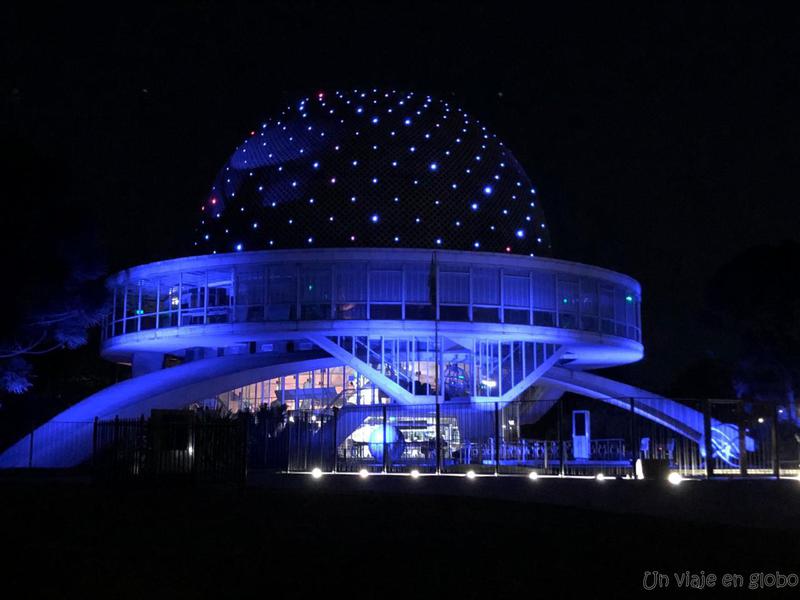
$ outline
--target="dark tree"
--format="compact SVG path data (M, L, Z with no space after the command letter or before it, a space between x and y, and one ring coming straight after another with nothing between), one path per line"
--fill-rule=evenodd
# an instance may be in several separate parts
M787 406L794 421L799 421L795 399L800 381L800 298L795 287L800 280L800 243L784 242L778 245L760 246L749 249L721 268L712 280L709 293L709 303L718 325L737 334L741 344L733 375L733 386L738 396L758 401L779 402Z
M88 328L98 324L105 309L104 264L95 242L90 214L81 209L80 194L76 192L57 158L49 156L21 137L5 139L2 148L2 159L12 174L6 191L8 196L0 226L0 251L4 257L3 274L4 285L0 299L0 390L17 394L25 393L32 386L33 370L29 358L62 349L74 349L87 343Z

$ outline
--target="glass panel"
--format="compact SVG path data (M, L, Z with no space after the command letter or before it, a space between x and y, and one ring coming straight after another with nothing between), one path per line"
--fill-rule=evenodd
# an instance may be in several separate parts
M555 280L553 275L542 273L534 273L533 278L533 303L534 307L549 310L555 310Z
M504 322L512 324L529 324L530 315L528 309L521 309L505 308L504 313Z
M267 320L274 321L296 320L296 310L296 282L295 267L291 265L269 267L268 276L268 297Z
M530 281L527 275L522 276L509 274L505 274L503 279L504 291L504 306L508 307L525 308L529 308L530 290Z
M402 282L402 272L399 270L372 270L370 273L370 302L393 302L400 303L402 298L402 292L401 288Z
M630 326L636 326L636 298L634 294L631 290L625 290L625 315L626 323Z
M119 285L121 286L116 286L114 291L115 297L114 316L114 320L118 321L124 318L124 297L125 289L124 285Z
M581 306L580 310L582 315L598 315L597 285L595 280L586 278L582 278L580 282L581 290Z
M499 323L500 321L498 308L482 307L477 307L473 307L473 321L482 322Z
M490 341L478 341L476 344L476 353L475 358L477 382L477 388L476 395L481 396L490 397L499 395L498 381L499 379L499 346L496 342Z
M387 320L398 320L402 318L402 308L400 304L372 304L370 307L370 319Z
M300 300L302 313L301 318L307 320L330 319L331 282L331 271L329 267L323 267L315 268L303 266L301 272Z
M410 265L406 268L405 277L405 297L407 303L420 304L427 304L432 302L432 296L431 289L433 277L432 269Z
M506 393L513 385L512 378L512 362L513 358L512 351L512 344L507 342L501 343L501 362L500 377L501 381L500 390L501 395Z
M580 299L581 329L588 331L598 331L598 309L597 286L596 280L587 278L581 278L580 283L581 295Z
M558 298L559 326L563 328L578 328L577 317L577 312L579 303L578 290L578 281L559 277L558 282Z
M237 287L236 298L236 320L251 322L263 321L264 317L265 288L264 283L264 276L263 267L256 270L250 269L237 269L237 276L236 283Z
M335 295L337 302L346 303L354 302L361 303L366 301L366 269L364 264L347 264L345 265L336 265L335 270Z
M405 311L405 320L430 320L434 318L434 313L433 306L427 305L407 304Z
M442 305L440 308L440 319L447 321L469 321L469 306L462 306Z
M183 284L181 290L181 297L180 299L182 326L204 324L205 287L206 275L204 272L188 272L183 274Z
M311 268L303 267L301 270L301 278L300 299L301 303L317 303L330 301L331 275L330 268Z
M138 282L134 283L129 283L126 292L127 299L126 310L126 317L132 317L137 316L139 314L139 287Z
M157 299L156 296L157 291L156 288L156 282L151 280L140 280L141 296L141 314L148 315L156 312Z
M469 304L469 275L468 271L456 272L449 270L440 270L439 279L440 288L439 292L440 303L459 304Z
M366 266L362 264L335 265L334 270L335 281L336 319L366 319Z
M499 269L474 268L472 272L472 294L473 304L482 304L499 305Z
M342 303L336 305L336 318L339 319L352 320L356 319L357 320L366 319L366 304Z
M230 322L233 300L233 292L232 269L223 269L221 270L213 270L208 272L208 323L223 323Z
M179 289L179 276L176 274L161 278L159 288L159 328L178 326L177 317L177 311L180 304Z
M614 312L613 289L606 286L601 285L599 289L599 308L600 316L604 319L614 319Z
M623 337L627 335L625 317L627 311L626 302L626 293L624 289L618 287L614 289L615 311L615 323L616 335L623 336Z

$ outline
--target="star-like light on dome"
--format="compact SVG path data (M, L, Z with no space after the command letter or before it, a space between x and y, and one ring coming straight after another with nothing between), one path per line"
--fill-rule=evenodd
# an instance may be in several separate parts
M264 121L247 136L217 177L208 200L200 204L200 214L210 210L214 219L202 218L195 241L200 252L227 251L219 240L239 239L243 247L265 247L267 235L270 247L292 248L312 244L319 247L333 247L347 243L362 246L399 245L410 247L444 247L442 224L451 223L446 248L470 250L504 251L530 255L529 241L536 245L538 255L549 247L541 210L534 201L518 202L523 189L534 195L535 189L509 152L491 131L458 108L433 97L387 91L363 90L314 95L288 106L277 118ZM521 228L519 223L531 223L539 236L529 235L530 229ZM361 218L363 230L353 230ZM382 224L367 229L365 222Z

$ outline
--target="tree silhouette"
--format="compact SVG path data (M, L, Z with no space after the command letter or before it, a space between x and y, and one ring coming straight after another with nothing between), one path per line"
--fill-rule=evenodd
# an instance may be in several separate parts
M29 358L62 349L73 349L86 344L89 328L99 323L106 308L105 269L94 239L94 233L88 211L81 209L80 196L71 189L71 180L58 160L43 153L20 137L14 137L3 144L2 159L13 174L6 189L8 195L0 225L0 254L3 258L3 288L0 299L0 389L18 395L29 390L34 376Z
M741 349L733 373L733 386L738 396L758 401L780 402L786 405L792 418L799 422L795 398L800 382L800 296L792 290L800 279L800 244L788 241L777 245L754 247L741 254L720 269L712 280L709 295L709 303L718 325L736 333L741 341Z

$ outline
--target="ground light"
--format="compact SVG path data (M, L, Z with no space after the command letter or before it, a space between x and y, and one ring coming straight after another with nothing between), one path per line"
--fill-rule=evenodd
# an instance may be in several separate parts
M473 470L469 470L468 472L467 470L466 477L469 479L474 479L476 476L475 472Z
M606 479L604 474L602 473L598 473L596 476L596 480L600 482L602 482Z
M538 480L539 477L537 472L533 471L531 471L528 476L530 480Z
M420 472L416 469L413 469L410 473L410 475L411 477L416 479L417 478L420 476Z
M314 468L311 472L312 477L316 479L318 479L322 477L322 472L320 468Z
M680 473L675 472L671 472L668 476L667 479L670 484L675 485L679 485L682 481L683 479Z
M366 469L361 469L359 472L359 476L362 478L367 478L369 475L369 471Z

